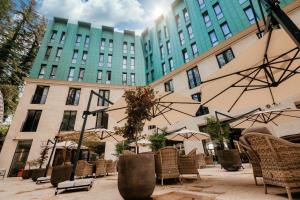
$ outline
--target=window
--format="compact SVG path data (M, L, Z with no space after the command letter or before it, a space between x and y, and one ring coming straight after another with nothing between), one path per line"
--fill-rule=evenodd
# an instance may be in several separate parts
M42 111L43 110L28 110L27 116L22 128L22 132L36 132L40 118Z
M135 68L135 58L132 57L130 60L130 65L132 70L136 69Z
M168 30L166 25L165 27L164 25L164 32L165 38L168 38L169 36Z
M164 53L163 46L160 46L160 55L161 59L164 59Z
M98 101L97 105L100 106L108 106L109 104L110 91L108 90L99 90L99 95L102 97L98 97Z
M128 49L127 44L127 42L123 42L123 53L126 54Z
M209 111L207 107L201 105L198 110L196 114L196 116L200 116L204 115L209 114ZM192 95L191 95L193 100L201 102L201 93L197 93Z
M113 50L113 40L109 40L109 51L112 52Z
M74 74L75 68L74 67L70 67L68 77L68 81L72 81L74 78Z
M124 56L123 59L123 69L126 69L127 67L127 57Z
M222 10L219 4L220 3L217 3L213 5L213 8L216 15L217 19L220 19L224 17Z
M254 13L251 7L250 6L246 8L245 7L244 11L250 23L250 24L254 24L255 22L255 18Z
M210 32L209 31L209 35L212 45L212 46L216 46L218 43L218 39L214 30Z
M44 64L42 64L39 72L38 78L40 79L44 78L46 67L46 65Z
M146 74L146 82L149 83L150 82L149 73L148 71Z
M191 25L188 25L187 28L189 36L189 39L193 39L194 37L192 27Z
M204 0L198 0L199 5L201 9L205 7L205 3Z
M146 57L145 60L145 66L147 70L148 68L148 57Z
M166 44L167 48L167 52L169 56L171 53L171 48L170 41L167 41Z
M111 82L111 71L107 71L106 74L106 84L110 84Z
M81 64L82 62L82 64L86 64L87 57L88 53L87 51L83 51L82 60Z
M146 54L148 52L148 48L147 43L144 44L145 52Z
M184 45L185 41L184 36L182 31L180 31L179 34L180 44L183 45Z
M45 61L46 59L47 61L50 56L52 48L52 46L48 46L44 57Z
M150 57L150 66L153 67L153 54L151 52Z
M108 56L107 67L111 67L112 63L112 55L110 53Z
M81 68L80 68L78 77L78 81L83 81L85 69Z
M60 40L60 44L64 44L65 38L65 32L62 32L61 35Z
M98 70L97 75L97 83L101 83L102 81L102 70Z
M77 111L64 111L63 119L62 121L60 130L63 131L73 131L74 129L74 127L76 119Z
M190 21L189 14L186 8L184 8L183 11L184 18L186 23L188 23Z
M105 38L101 38L100 45L100 50L104 50L105 48Z
M133 85L134 87L135 83L135 73L131 73L130 78L131 76L131 85Z
M62 52L62 48L58 48L57 51L55 61L59 61L61 57Z
M152 46L151 48L151 42L152 41L148 40L149 47L149 51L151 51Z
M212 24L209 16L207 11L206 11L202 14L206 27L212 26L210 25Z
M85 39L84 47L87 48L89 47L90 39L91 38L87 35Z
M223 52L217 55L216 57L220 68L222 68L222 67L233 59L234 59L234 55L232 51L232 49L228 49Z
M155 70L151 70L151 80L154 81L155 80L154 71Z
M165 89L166 92L170 92L175 90L174 89L173 85L172 80L170 80L164 83Z
M79 104L80 96L81 89L79 88L70 88L68 94L67 98L66 105L77 105Z
M187 75L190 89L191 89L200 85L201 81L200 75L197 67L195 67L187 71Z
M32 104L45 104L47 96L49 90L49 86L42 86L38 85L36 88L34 95L32 99Z
M184 63L185 63L189 62L189 58L188 53L186 49L183 49L182 52L183 57L184 61Z
M80 96L80 89L72 88L70 88L69 91L66 103L66 105L78 105Z
M162 42L162 37L161 30L159 30L157 34L159 44L163 43Z
M81 36L82 35L78 34L77 33L75 46L78 47L80 46L81 40Z
M176 15L175 18L177 29L179 29L181 25L180 20L180 19L179 15Z
M162 69L163 75L166 75L167 73L166 64L164 63L162 63Z
M99 66L102 67L104 63L104 54L102 53L100 53L99 58Z
M127 85L127 73L122 73L122 85Z
M225 23L221 24L221 28L224 36L226 40L227 39L229 38L233 35L232 34L227 23L228 22L223 22Z
M108 119L109 115L108 114L104 112L99 112L101 113L97 113L96 118L96 128L102 128L107 129L108 127Z
M151 130L156 129L156 125L149 125L148 128L148 130Z
M133 56L135 53L135 47L134 43L131 43L130 46L130 52Z
M54 43L57 35L57 31L55 30L53 30L51 36L50 40L51 44L53 41Z
M78 50L74 50L71 63L73 63L73 64L77 62L78 54Z
M194 44L191 44L192 52L193 52L193 56L196 57L198 54L198 49L196 43L192 43Z
M239 3L242 4L246 2L248 0L239 0Z
M55 65L53 65L51 71L49 79L55 79L57 68L57 66Z
M174 62L172 58L169 59L169 65L171 73L174 69Z

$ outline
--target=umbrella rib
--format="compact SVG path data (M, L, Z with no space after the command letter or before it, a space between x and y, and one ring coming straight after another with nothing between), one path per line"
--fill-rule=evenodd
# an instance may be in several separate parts
M161 114L164 118L169 124L170 126L171 124L164 114L162 112ZM160 110L159 107L158 110Z
M194 117L194 116L188 113L181 111L177 109L173 108L170 107L169 109L171 110L167 111L168 112L172 110L178 112L189 116ZM160 105L163 107L165 107L165 105Z
M158 102L161 104L162 103L166 103L179 104L202 104L199 102L169 102L165 101L167 102L162 101Z
M273 104L275 104L275 102L273 94L271 89L269 80L265 70L264 69L265 75L265 77L267 81L269 86L268 87L272 100Z
M250 77L249 75L245 75L240 73L237 75L240 75L246 78L254 79L255 80L259 82L266 83L268 82L261 80L254 77ZM260 67L259 65L258 67Z
M300 64L296 69L291 72L291 73L281 80L281 83L295 75L299 73L300 73L300 72L298 72L296 71L300 68Z
M269 62L273 64L273 60L274 61L280 58L281 57L282 57L296 50L297 49L299 48L297 47L294 48L286 52L279 55L275 58L274 58Z
M293 57L290 61L288 65L285 69L281 76L280 77L278 81L279 82L280 82L287 71L290 67L294 60L298 54L299 52L299 48Z

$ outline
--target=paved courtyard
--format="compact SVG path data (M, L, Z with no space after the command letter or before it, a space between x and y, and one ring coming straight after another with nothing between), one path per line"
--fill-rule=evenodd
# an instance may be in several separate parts
M208 199L225 200L282 200L287 199L285 195L285 190L280 188L274 187L269 187L269 194L265 196L262 181L263 180L258 180L259 186L255 186L252 175L252 169L247 165L245 165L245 169L238 172L230 172L220 169L220 166L211 167L200 170L202 180L193 180L192 177L186 177L182 184L169 183L164 186L157 185L154 192L153 197L158 200L171 199L182 199L189 200L187 199L204 200ZM19 178L5 178L4 180L0 180L0 199L15 200L55 200L94 200L98 199L105 200L122 200L117 188L117 176L107 176L109 177L95 179L94 185L90 191L84 191L68 192L62 193L56 196L54 194L55 189L48 183L37 185L30 180L23 180ZM299 193L295 193L294 199L300 199ZM181 197L176 198L177 194L173 192L180 193ZM159 195L164 195L170 193L163 198Z

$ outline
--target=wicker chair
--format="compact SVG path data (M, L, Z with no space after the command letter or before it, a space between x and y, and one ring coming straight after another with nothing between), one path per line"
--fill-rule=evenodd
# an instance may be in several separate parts
M106 174L106 163L104 159L99 159L95 161L96 169L95 173L95 177L100 176L105 176Z
M106 162L106 173L108 176L110 172L111 173L115 174L117 171L117 161L110 160L106 160L105 164Z
M239 142L239 144L245 152L252 166L254 179L256 186L257 184L257 177L262 177L262 172L260 164L260 161L256 153L251 149L250 144L246 141L244 137L240 137ZM272 132L266 127L252 127L244 130L241 134L244 135L251 132L255 132L259 133L272 135Z
M265 189L265 193L267 193L267 185L273 185L278 186L285 187L288 195L289 200L292 200L292 197L290 189L293 188L300 187L300 145L298 144L291 143L287 141L270 135L258 133L248 133L243 136L247 142L251 145L251 147L258 156L259 157L261 166Z
M156 153L155 158L155 167L156 177L161 180L161 185L163 185L164 178L165 179L170 179L172 178L179 179L180 176L178 168L178 161L177 150L173 147L165 147L163 148L162 148Z
M93 165L88 163L87 161L83 160L79 160L76 167L76 173L75 171L76 176L81 177L85 177L94 175L93 174Z
M180 175L185 174L196 174L198 179L199 175L198 170L197 170L199 165L198 161L196 157L196 148L189 153L190 154L184 155L179 155L178 158L178 166Z
M198 153L200 154L196 154L196 159L198 163L198 168L201 168L199 169L204 168L206 167L205 157L205 154L203 153Z

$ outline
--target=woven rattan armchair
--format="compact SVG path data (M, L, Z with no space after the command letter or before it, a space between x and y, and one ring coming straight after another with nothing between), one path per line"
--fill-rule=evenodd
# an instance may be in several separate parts
M110 173L115 174L117 171L117 161L110 160L106 160L106 174L109 175Z
M203 153L198 153L200 154L196 154L196 159L198 163L198 168L201 168L199 169L204 168L206 167L205 157L205 154Z
M251 145L251 147L258 156L259 157L261 166L265 189L265 193L267 193L267 185L273 185L278 186L285 187L288 195L289 200L292 200L292 197L290 189L293 188L300 187L300 145L298 144L291 143L285 140L269 135L258 133L248 133L243 136L247 142Z
M106 174L106 163L104 159L99 159L95 161L96 169L95 173L95 177L100 176L105 176Z
M94 175L93 174L93 165L88 163L87 161L83 160L79 160L76 167L76 173L75 171L76 176L81 177L85 177Z
M181 175L184 174L196 174L198 179L199 175L198 170L197 171L199 164L196 155L196 148L194 148L191 152L186 155L179 155L178 158L178 164L179 172Z
M160 179L161 181L161 185L163 185L164 178L165 179L179 179L180 176L178 166L178 161L177 150L173 147L166 147L162 148L156 153L155 158L155 170L157 179Z

